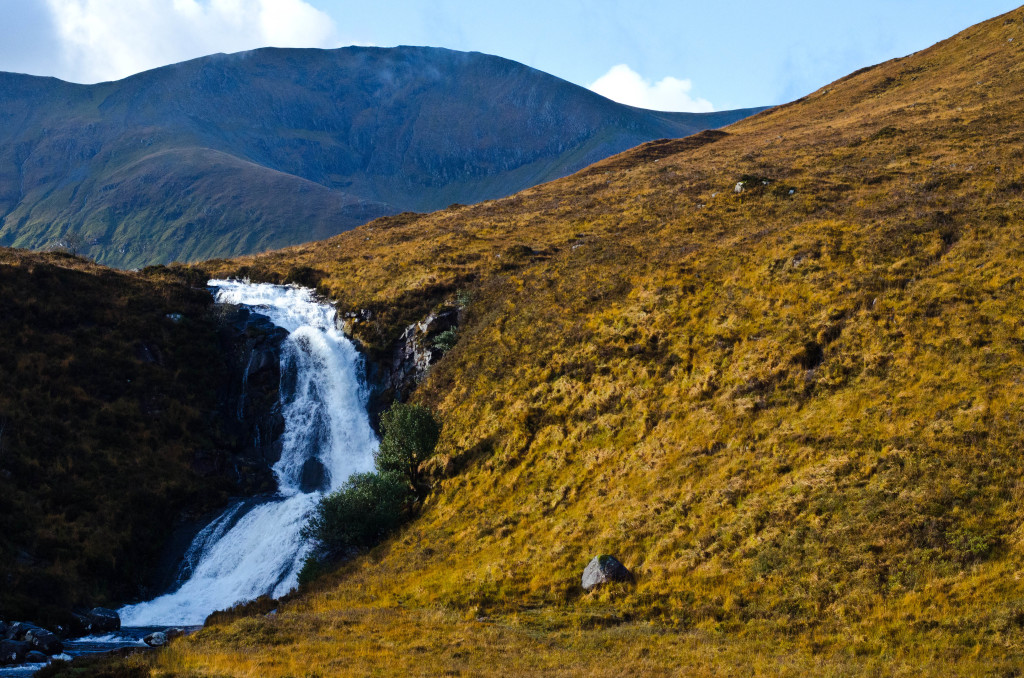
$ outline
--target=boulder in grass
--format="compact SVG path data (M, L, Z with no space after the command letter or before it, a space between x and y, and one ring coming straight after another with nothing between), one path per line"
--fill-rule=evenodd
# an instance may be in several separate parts
M585 569L582 578L582 586L584 590L589 591L604 584L611 582L624 582L633 580L633 575L616 557L608 555L599 555L592 559Z
M170 641L185 635L185 631L180 628L169 628L164 631L164 633L168 641Z

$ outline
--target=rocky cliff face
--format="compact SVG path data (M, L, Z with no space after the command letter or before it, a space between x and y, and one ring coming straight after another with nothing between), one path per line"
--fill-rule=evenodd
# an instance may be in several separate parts
M197 454L195 469L201 473L226 473L244 495L273 490L276 485L270 468L280 457L284 425L279 394L281 345L288 335L287 331L274 325L267 317L240 306L225 305L221 307L222 333L234 377L223 385L219 415L226 437L234 443L229 455L222 457L218 469L216 460Z
M416 387L426 376L432 364L441 358L454 344L460 322L461 309L457 308L447 308L430 313L422 320L408 326L384 356L367 362L367 380L371 394L368 408L372 423L377 429L380 415L396 400L405 401ZM372 321L372 313L366 309L346 314L339 319L343 330L350 336L357 323Z
M280 405L280 369L281 347L289 332L276 326L265 316L241 306L224 304L212 309L218 319L220 343L229 367L229 376L222 383L214 415L221 445L196 450L191 469L201 477L226 480L236 496L251 496L274 491L277 485L271 466L281 457L281 440L285 424ZM223 507L219 507L210 513L182 516L175 525L172 535L165 544L153 579L139 591L139 598L147 598L172 588L186 577L188 565L183 557L196 535Z

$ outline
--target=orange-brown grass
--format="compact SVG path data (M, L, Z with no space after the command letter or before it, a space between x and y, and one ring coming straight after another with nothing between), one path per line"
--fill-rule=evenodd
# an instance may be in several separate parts
M377 221L331 240L240 260L209 262L211 274L314 281L345 310L372 309L373 318L350 328L372 353L383 350L402 328L434 307L468 302L456 347L435 366L414 397L438 409L445 423L435 488L418 519L382 547L348 565L275 621L245 620L201 635L159 658L160 671L225 675L328 673L464 672L474 674L635 672L965 674L1008 671L1024 661L1024 586L1021 582L1024 421L1024 200L1024 11L1018 9L910 57L861 71L791 104L685 143L647 145L559 181L496 202ZM638 576L635 586L585 596L578 587L581 570L598 553L616 553ZM599 611L603 627L571 632L521 621L548 615L564 623ZM269 625L281 642L271 646L246 641L245 624ZM443 651L457 637L480 654L456 659ZM457 621L435 610L498 619L490 624ZM518 647L528 664L516 664L502 647Z

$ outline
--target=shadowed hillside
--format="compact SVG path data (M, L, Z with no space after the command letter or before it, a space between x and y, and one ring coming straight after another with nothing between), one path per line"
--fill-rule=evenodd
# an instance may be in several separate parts
M498 57L430 48L352 48L334 50L264 49L232 55L216 55L153 70L120 81L89 86L24 75L0 74L0 245L37 248L69 243L101 263L123 267L251 253L327 237L379 216L406 211L426 211L499 197L567 174L593 162L653 138L683 136L736 121L755 110L702 114L662 113L623 106L547 74Z
M347 311L371 310L350 329L376 355L430 309L464 307L454 347L436 364L413 397L437 409L445 422L434 489L419 518L389 542L342 568L271 617L250 617L208 629L151 660L158 671L207 675L372 674L382 667L421 674L676 675L1017 675L1024 656L1024 586L1021 582L1024 333L1021 268L1024 257L1024 147L1020 94L1024 89L1024 10L1016 10L909 57L862 70L789 105L686 141L644 145L562 180L477 206L383 219L321 243L208 266L212 272L275 280L300 266ZM578 580L590 557L616 553L638 580L584 595Z
M43 623L69 625L71 607L115 604L138 596L154 584L154 571L170 537L185 515L195 519L241 491L231 456L245 443L218 410L238 405L225 403L225 392L242 379L233 368L223 327L214 314L212 297L187 270L151 269L146 275L114 271L63 253L36 254L0 248L0 559L0 619L31 619Z

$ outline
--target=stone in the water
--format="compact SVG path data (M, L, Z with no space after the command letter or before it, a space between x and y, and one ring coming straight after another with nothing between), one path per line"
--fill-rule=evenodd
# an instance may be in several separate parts
M154 632L144 637L143 640L149 647L160 647L166 645L168 641L167 635L163 632Z
M606 583L618 581L633 581L633 575L620 561L613 556L607 555L599 555L592 559L585 569L582 578L582 588L588 591Z
M7 640L0 640L0 666L15 664L20 664L24 661L29 650L28 644L17 640L5 639Z
M117 612L108 608L95 607L87 615L89 625L89 630L96 632L110 632L119 630L121 627L121 620Z
M24 636L24 641L34 650L50 655L58 654L63 651L63 646L56 634L42 628L34 627L28 630Z
M300 491L307 493L325 489L327 478L327 472L322 462L315 458L310 458L305 461L301 470L300 485Z
M26 622L15 622L9 626L5 635L6 639L19 641L23 640L27 632L31 629L39 627Z
M45 654L37 650L33 650L28 652L25 659L25 663L46 663L49 661L49 657Z

